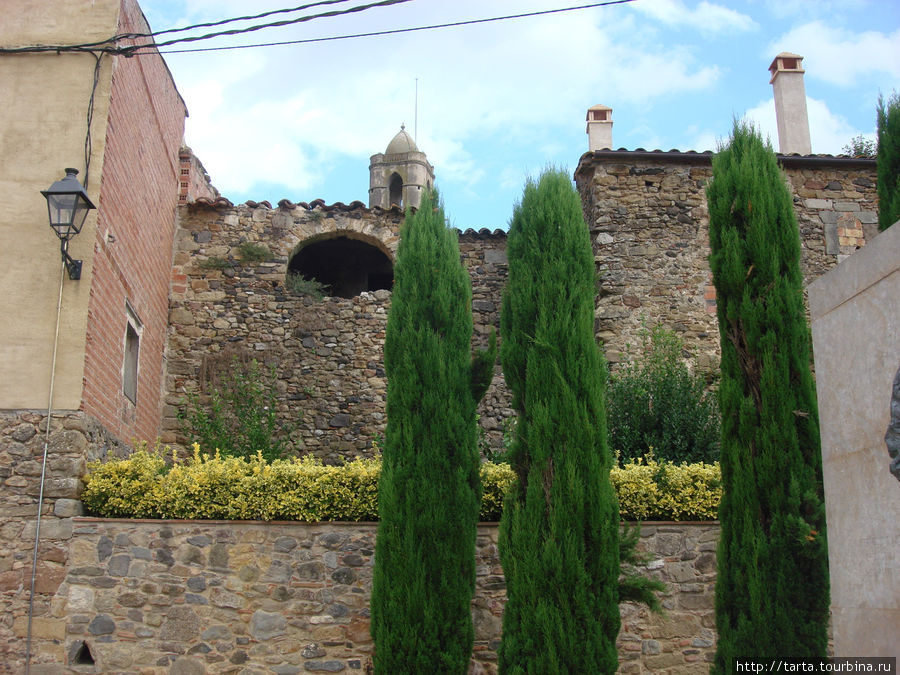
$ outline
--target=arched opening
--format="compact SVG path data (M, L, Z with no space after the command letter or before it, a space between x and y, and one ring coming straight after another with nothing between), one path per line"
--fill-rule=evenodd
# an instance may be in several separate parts
M300 275L308 279L313 279L325 286L329 295L346 298L351 298L365 291L372 291L384 289L391 290L393 282L393 272L392 261L382 250L366 242L344 236L335 236L308 243L293 255L288 266L288 275Z
M390 179L389 186L389 207L395 205L395 204L403 209L402 193L403 181L399 174L393 173Z
M69 664L74 666L85 665L95 665L95 660L89 646L86 642L79 640L72 645L69 651Z

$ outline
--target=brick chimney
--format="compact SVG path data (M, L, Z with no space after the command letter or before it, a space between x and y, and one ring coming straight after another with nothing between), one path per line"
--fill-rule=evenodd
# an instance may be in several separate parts
M807 155L811 154L811 147L806 99L802 63L803 57L796 54L782 52L775 57L768 70L772 74L770 82L773 85L780 153L785 154L794 154Z
M589 151L593 151L607 149L612 149L612 130L613 122L611 116L612 112L612 108L602 105L595 105L588 109L586 118L587 122L586 131L589 137Z

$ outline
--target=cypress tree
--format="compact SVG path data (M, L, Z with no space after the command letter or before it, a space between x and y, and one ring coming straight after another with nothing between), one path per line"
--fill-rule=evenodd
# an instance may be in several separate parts
M606 365L594 336L595 269L588 231L583 220L579 198L565 172L547 170L537 183L529 180L511 221L507 248L509 276L501 312L501 362L519 420L509 458L518 480L513 491L508 495L500 525L500 555L506 579L508 600L504 614L499 660L500 672L551 675L555 673L614 673L617 665L616 639L620 626L617 579L619 574L618 505L609 478L611 459L606 440L605 401Z
M387 424L379 491L379 518L371 607L376 673L466 673L473 644L471 601L474 590L476 531L480 500L479 463L476 428L476 404L485 391L486 371L492 368L495 355L474 359L469 355L472 330L470 278L461 263L456 233L448 228L437 195L429 190L415 213L407 212L397 253L394 288L385 337L385 366L387 377Z
M877 108L877 189L879 200L879 230L885 230L900 219L900 95L894 93L885 104L883 97L879 97Z
M710 264L717 293L717 309L721 343L721 380L719 390L722 425L721 460L723 495L719 510L721 524L715 604L718 641L713 673L733 673L735 658L825 657L829 603L829 581L819 433L814 383L810 367L810 335L805 313L800 262L800 241L790 193L773 151L753 128L736 121L730 142L713 158L713 179L707 189L710 224Z

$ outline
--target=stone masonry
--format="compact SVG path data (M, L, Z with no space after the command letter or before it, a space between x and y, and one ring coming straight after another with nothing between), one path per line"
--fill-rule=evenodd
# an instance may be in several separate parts
M384 429L385 378L381 363L390 292L386 290L318 301L293 295L284 288L290 259L304 244L337 236L360 240L381 250L393 260L403 216L399 210L366 209L361 203L329 205L282 202L276 207L254 201L237 207L223 198L202 198L181 209L172 282L163 441L182 441L177 413L188 392L204 392L233 358L254 358L276 369L280 414L300 425L293 439L296 452L312 452L330 462L367 452ZM583 155L575 175L590 230L599 277L595 329L612 367L637 350L642 327L658 323L681 334L685 343L684 357L702 372L713 374L719 365L715 296L707 261L709 250L705 187L711 176L711 153L599 151ZM800 231L805 279L810 282L872 238L876 230L875 160L828 157L780 157L794 201ZM460 234L460 253L473 281L474 345L484 346L491 330L499 330L499 313L506 276L505 233L468 230ZM494 447L500 446L510 418L509 397L498 363L493 383L478 411L485 440ZM238 248L243 241L267 245L272 258L258 263L242 263Z
M368 672L372 653L368 611L376 524L352 523L309 524L207 521L140 521L75 518L69 522L70 537L59 545L46 586L46 598L37 621L38 649L32 673L102 672L153 675L199 673L236 673ZM707 673L715 645L713 601L717 523L648 523L643 526L640 547L649 554L645 572L662 579L670 586L662 599L667 613L659 617L636 605L622 604L622 627L618 642L621 673ZM498 557L496 524L481 524L477 535L477 589L472 608L476 637L470 673L495 673L505 597L505 585ZM2 672L20 672L11 653Z
M367 452L384 429L386 381L382 362L383 344L391 293L387 290L364 292L352 298L327 297L321 300L293 295L286 286L289 261L301 243L341 235L366 242L393 257L399 240L400 210L364 209L361 204L325 206L319 202L298 206L284 201L275 210L264 204L233 206L221 199L211 206L200 204L182 209L170 298L168 360L162 441L183 441L177 413L188 392L207 394L236 358L242 361L254 359L275 371L279 396L279 414L297 427L293 443L298 452L310 452L331 463ZM473 278L474 346L483 346L499 323L500 292L505 280L505 235L469 231L460 237L461 255ZM480 409L484 429L499 442L504 420L512 415L498 365L496 379ZM266 246L271 255L266 261L244 263L238 248L244 241Z
M63 643L66 637L65 620L59 618L60 604L58 593L65 578L74 530L73 518L83 513L79 499L86 461L102 458L109 454L124 454L127 450L111 438L98 421L82 412L54 413L48 438L46 434L46 411L0 411L0 478L3 488L0 492L0 637L0 668L3 672L20 672L27 632L27 611L32 572L33 552L44 443L48 441L47 453L48 457L37 564L32 632L35 640L46 641L41 648L46 657L63 663Z
M598 338L604 343L608 360L613 365L635 351L641 328L659 323L679 333L685 341L686 353L702 371L715 371L718 366L718 333L714 290L707 261L709 253L708 220L705 187L711 176L712 153L620 151L593 151L583 155L575 174L593 244L601 283L596 313ZM807 283L830 269L877 234L877 202L874 160L828 157L779 156L792 195L801 238L803 275Z

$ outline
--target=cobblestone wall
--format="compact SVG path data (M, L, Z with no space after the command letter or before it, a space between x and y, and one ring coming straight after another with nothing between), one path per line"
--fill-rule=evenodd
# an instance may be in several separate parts
M80 479L87 461L124 450L104 430L96 420L80 412L55 412L47 439L46 412L20 411L0 411L0 517L0 668L4 672L22 672L28 621L27 616L44 444L48 440L46 473L36 577L32 632L35 640L46 640L45 657L62 661L66 622L57 620L59 608L58 591L65 577L74 527L72 518L82 514L82 506L78 499L82 486Z
M172 285L163 440L179 441L177 410L188 392L202 391L235 358L254 358L277 369L280 415L297 423L295 448L333 461L367 452L384 427L383 339L391 293L384 291L316 301L292 295L285 287L288 262L303 242L340 235L365 241L394 257L402 215L398 210L365 209L362 204L293 204L284 200L274 209L265 203L236 206L221 198L182 208ZM708 266L708 219L704 188L711 175L711 154L602 151L583 155L576 174L601 279L595 327L612 365L636 351L642 326L660 323L684 337L686 353L701 371L715 371L719 360L714 291ZM797 211L806 281L816 278L867 241L876 230L875 161L827 157L781 157ZM482 346L499 323L501 296L507 270L504 233L468 230L460 235L461 256L473 279L474 344ZM510 418L509 397L498 364L493 383L479 409L484 442L499 448ZM239 249L241 242L264 243L272 253L270 260L251 264L241 263Z
M602 278L596 314L598 337L604 341L608 360L614 364L640 343L640 327L659 323L680 333L690 354L702 371L718 368L718 332L715 311L715 294L707 261L709 253L708 220L705 187L711 176L711 153L600 151L582 155L575 177L594 244L595 259ZM780 158L792 192L801 237L803 274L807 283L833 267L877 233L877 202L874 160L795 156Z
M53 580L45 590L49 601L40 616L36 663L73 664L77 659L94 661L93 669L32 668L32 673L89 672L139 672L143 674L234 673L366 672L372 652L368 609L376 525L176 521L134 521L77 518L69 524L72 536L57 548ZM645 523L640 546L651 555L645 570L670 584L663 600L666 616L650 615L644 607L622 605L622 628L618 643L622 673L706 673L714 650L713 588L718 525L714 523ZM470 673L495 673L506 588L498 558L496 525L482 523L478 533L476 598L472 601L476 643ZM14 672L22 642L10 646L5 672Z
M383 366L383 344L391 293L387 290L364 292L352 298L327 297L321 300L293 295L285 284L291 255L305 242L340 235L366 242L394 258L402 216L399 210L364 209L361 205L295 205L285 202L275 210L264 204L233 206L221 199L213 205L182 207L170 301L166 391L162 439L166 442L183 441L177 414L188 392L206 394L236 358L242 361L254 359L274 370L277 381L279 414L296 427L294 447L301 452L310 452L332 463L367 452L385 427L384 404L386 382ZM505 235L484 232L460 235L461 257L473 276L474 345L484 346L492 328L499 325L500 292L506 277ZM494 382L479 411L486 434L499 443L505 418L512 416L498 366ZM267 246L271 255L264 261L248 263L241 260L240 246L244 241Z

